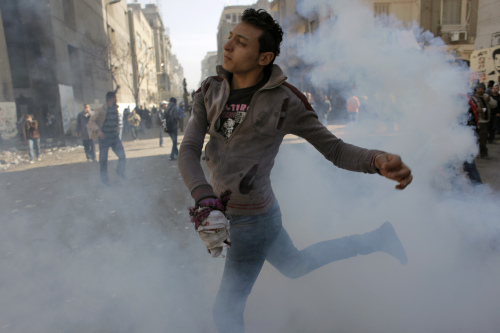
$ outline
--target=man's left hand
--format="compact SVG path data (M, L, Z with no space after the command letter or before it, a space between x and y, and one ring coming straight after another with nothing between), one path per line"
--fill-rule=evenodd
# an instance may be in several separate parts
M375 162L375 166L380 172L382 176L400 183L394 187L397 189L402 190L408 186L412 181L413 177L410 170L402 161L400 156L388 153L382 153L376 156Z

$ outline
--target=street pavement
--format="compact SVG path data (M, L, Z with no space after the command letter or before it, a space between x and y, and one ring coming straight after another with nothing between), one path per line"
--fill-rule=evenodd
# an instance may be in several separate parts
M222 270L223 260L210 261L189 220L187 209L193 202L181 179L176 161L168 161L172 141L166 136L164 147L159 147L158 129L150 129L138 142L126 135L123 142L127 158L127 180L121 180L115 173L117 158L111 150L109 163L110 187L103 186L99 179L99 163L88 163L78 139L68 139L66 148L47 147L43 149L42 160L33 164L26 163L26 151L18 150L7 156L4 150L0 159L7 160L15 158L19 162L0 172L0 206L2 218L0 242L0 286L10 286L1 290L0 332L141 332L163 332L166 324L171 332L214 332L210 311ZM500 145L489 145L491 160L477 159L477 165L484 183L496 191L500 191L498 172L500 165ZM342 136L350 137L349 128L345 126L330 126L331 130ZM300 143L304 141L289 135L284 144ZM158 313L144 309L161 309ZM184 138L181 131L178 142Z

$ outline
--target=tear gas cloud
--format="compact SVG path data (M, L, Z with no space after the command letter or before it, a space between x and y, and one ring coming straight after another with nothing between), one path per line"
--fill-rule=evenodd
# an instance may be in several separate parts
M393 18L388 26L375 19L370 8L356 1L298 1L299 14L307 17L328 7L332 20L321 27L298 55L310 69L309 78L318 88L354 86L346 95L366 96L367 109L378 117L361 119L341 136L350 143L400 154L413 171L415 181L404 191L395 191L393 183L378 176L353 173L335 168L307 143L283 144L272 175L273 186L281 206L284 225L299 249L320 241L373 230L387 220L393 223L406 249L409 260L408 266L401 266L394 258L378 253L333 263L297 280L288 280L266 263L249 299L245 315L247 332L495 332L499 326L500 290L497 285L500 271L498 241L498 195L485 186L473 189L456 166L475 155L477 150L472 132L460 124L468 107L459 94L469 90L467 70L450 63L440 40L414 26L411 30L418 40L428 45L424 51L403 46L398 36L406 29ZM165 158L127 159L127 173L142 182L123 190L100 190L96 168L84 179L63 168L59 174L65 181L51 184L56 203L49 209L18 215L2 222L0 241L2 272L0 276L0 330L7 332L213 332L212 306L222 273L223 260L211 259L187 221L186 207L192 202L178 177L165 177ZM35 177L40 188L45 175L41 169ZM394 123L398 125L394 133L383 130ZM2 190L1 195L7 201L13 194ZM112 161L108 167L111 176L114 166Z
M308 42L288 40L289 44L299 43L300 60L310 69L309 78L316 89L337 88L344 99L357 95L366 109L357 122L339 135L349 143L399 154L415 175L413 183L403 191L395 191L392 182L379 176L358 174L334 168L309 144L284 144L273 172L273 185L283 213L283 224L299 249L319 241L373 230L387 220L393 223L406 249L409 260L408 266L400 266L397 260L384 254L374 254L333 263L297 280L286 280L271 265L266 265L250 296L247 308L247 324L257 332L433 332L469 331L495 332L500 324L496 311L500 304L497 284L499 256L498 194L486 186L472 188L461 169L462 162L478 154L473 131L464 126L468 105L463 95L470 90L468 68L450 60L441 40L416 25L406 28L396 18L375 19L370 5L356 1L317 1L297 1L298 12L305 17L330 15L331 19L319 28ZM409 31L424 48L414 47L405 37Z

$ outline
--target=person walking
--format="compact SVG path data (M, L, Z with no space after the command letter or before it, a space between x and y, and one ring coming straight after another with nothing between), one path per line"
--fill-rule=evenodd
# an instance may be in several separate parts
M84 147L85 154L88 162L95 162L96 158L94 141L90 138L88 130L88 124L91 116L91 112L89 104L84 104L84 110L80 112L77 116L76 131L77 135L82 139L82 143Z
M134 109L130 115L129 115L127 120L129 124L131 131L132 136L134 141L138 141L138 132L140 131L140 127L142 122L141 118L135 109Z
M347 101L346 106L347 112L348 110L349 120L352 122L356 122L358 118L359 113L360 103L359 99L355 96L353 94Z
M165 111L167 107L168 103L168 102L164 100L160 102L160 108L158 112L158 120L160 125L159 134L159 146L162 147L164 146L164 132L166 132L166 126Z
M177 144L179 115L177 105L177 101L175 97L171 97L168 104L167 108L165 110L165 119L166 129L172 141L172 149L170 155L170 161L177 160L176 156L179 154Z
M38 122L35 120L33 120L33 116L30 114L25 115L25 121L23 126L23 133L25 141L28 145L28 152L30 163L34 163L35 156L38 161L41 161L40 154L40 136L38 126Z
M376 150L366 149L345 143L323 125L304 95L288 82L280 67L273 64L280 51L283 33L279 24L266 11L249 8L244 11L240 21L230 33L224 47L223 65L217 67L218 75L204 80L194 97L194 106L179 152L179 171L196 204L189 211L194 227L212 256L220 255L223 247L228 247L222 279L213 310L214 319L218 332L244 333L243 313L247 299L265 261L269 262L287 277L297 278L331 262L378 251L387 252L405 265L407 261L404 249L392 225L387 222L378 229L362 235L355 235L318 243L300 251L296 248L282 224L280 208L271 186L270 175L277 153L286 134L294 134L307 140L336 166L347 170L381 175L399 183L395 188L403 190L412 182L411 170L402 162L400 156ZM210 172L210 184L206 179L199 159L204 146L206 163ZM206 133L210 139L205 147Z
M116 92L111 91L106 93L106 103L97 109L96 109L93 115L91 115L88 126L90 138L94 140L99 140L99 150L100 178L104 185L109 185L108 173L107 166L109 149L111 148L118 158L118 162L116 171L120 178L126 179L125 173L126 159L125 152L121 141L119 138L119 125L118 110Z

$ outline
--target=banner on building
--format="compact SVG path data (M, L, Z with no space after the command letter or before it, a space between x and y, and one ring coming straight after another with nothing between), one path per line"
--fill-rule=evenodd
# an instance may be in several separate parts
M16 136L17 132L17 125L16 127L17 121L16 104L13 102L0 102L0 132L3 139L8 139Z
M471 55L470 65L471 75L471 82L477 79L480 82L486 83L491 80L498 82L498 78L500 75L500 46L495 46L495 47L473 51Z

